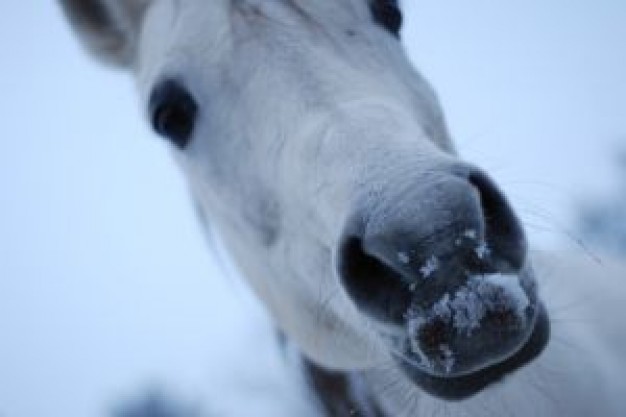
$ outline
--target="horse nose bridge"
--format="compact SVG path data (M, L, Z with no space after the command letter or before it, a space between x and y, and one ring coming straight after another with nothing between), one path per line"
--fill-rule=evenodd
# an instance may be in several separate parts
M385 198L380 198L372 203L366 216L366 221L363 233L364 240L389 239L407 240L407 244L416 243L429 237L444 229L456 227L473 227L481 229L480 196L478 190L463 177L455 174L450 174L443 176L439 174L424 177L417 179L404 190L391 190Z
M401 269L405 264L422 263L433 257L455 257L471 248L472 256L486 260L487 255L492 255L493 269L504 270L519 270L523 266L527 249L525 237L518 220L505 197L486 173L470 165L456 164L425 174L401 187L388 186L387 192L375 194L369 202L362 207L360 237L365 250Z
M466 166L430 171L411 178L390 179L384 190L369 195L367 200L358 209L358 215L362 219L360 235L366 248L375 251L385 248L401 250L411 250L411 248L437 244L443 236L472 230L477 236L484 235L485 223L481 203L481 191L469 181L472 172Z

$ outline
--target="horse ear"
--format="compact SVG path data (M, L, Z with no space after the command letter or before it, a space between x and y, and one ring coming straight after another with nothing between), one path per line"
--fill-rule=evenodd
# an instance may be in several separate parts
M97 58L104 62L118 66L127 67L131 65L135 57L137 41L144 13L151 0L59 0L65 15L73 27L85 48Z

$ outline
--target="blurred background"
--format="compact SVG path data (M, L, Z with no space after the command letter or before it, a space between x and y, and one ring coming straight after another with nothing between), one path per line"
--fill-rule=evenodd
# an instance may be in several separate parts
M120 417L233 415L229 407L243 398L255 406L253 416L272 416L273 394L288 384L267 335L271 334L263 312L244 286L221 266L202 235L182 178L171 159L168 146L151 133L143 119L132 81L126 74L100 66L88 59L72 36L54 1L4 2L0 19L2 58L0 113L4 119L0 143L0 417L83 417L112 415ZM534 247L567 250L582 256L626 256L626 3L620 0L527 2L406 1L403 40L412 59L438 91L461 155L487 169L500 183L523 218Z

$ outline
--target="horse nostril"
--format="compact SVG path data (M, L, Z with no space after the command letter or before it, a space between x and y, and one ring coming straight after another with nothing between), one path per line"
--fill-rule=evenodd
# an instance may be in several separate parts
M468 182L478 191L484 221L486 246L493 256L491 260L493 270L500 271L518 271L523 268L526 259L527 247L524 233L519 222L509 204L497 187L488 176L479 171L472 171L468 177Z
M343 284L350 297L357 302L358 306L371 316L383 321L389 321L399 324L403 323L405 314L411 302L411 295L399 272L376 257L366 253L363 247L361 237L351 236L344 239L339 252L338 270Z

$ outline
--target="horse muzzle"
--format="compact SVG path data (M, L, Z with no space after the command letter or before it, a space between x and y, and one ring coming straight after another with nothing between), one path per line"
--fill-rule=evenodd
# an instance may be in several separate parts
M346 292L364 314L391 331L380 332L395 359L414 382L432 394L449 399L460 399L477 392L533 359L542 351L548 341L549 327L547 315L538 297L535 276L527 258L527 243L520 224L505 198L486 174L470 166L456 165L440 171L426 181L423 174L413 187L405 188L400 195L391 192L361 206L347 222L338 252L338 271Z

